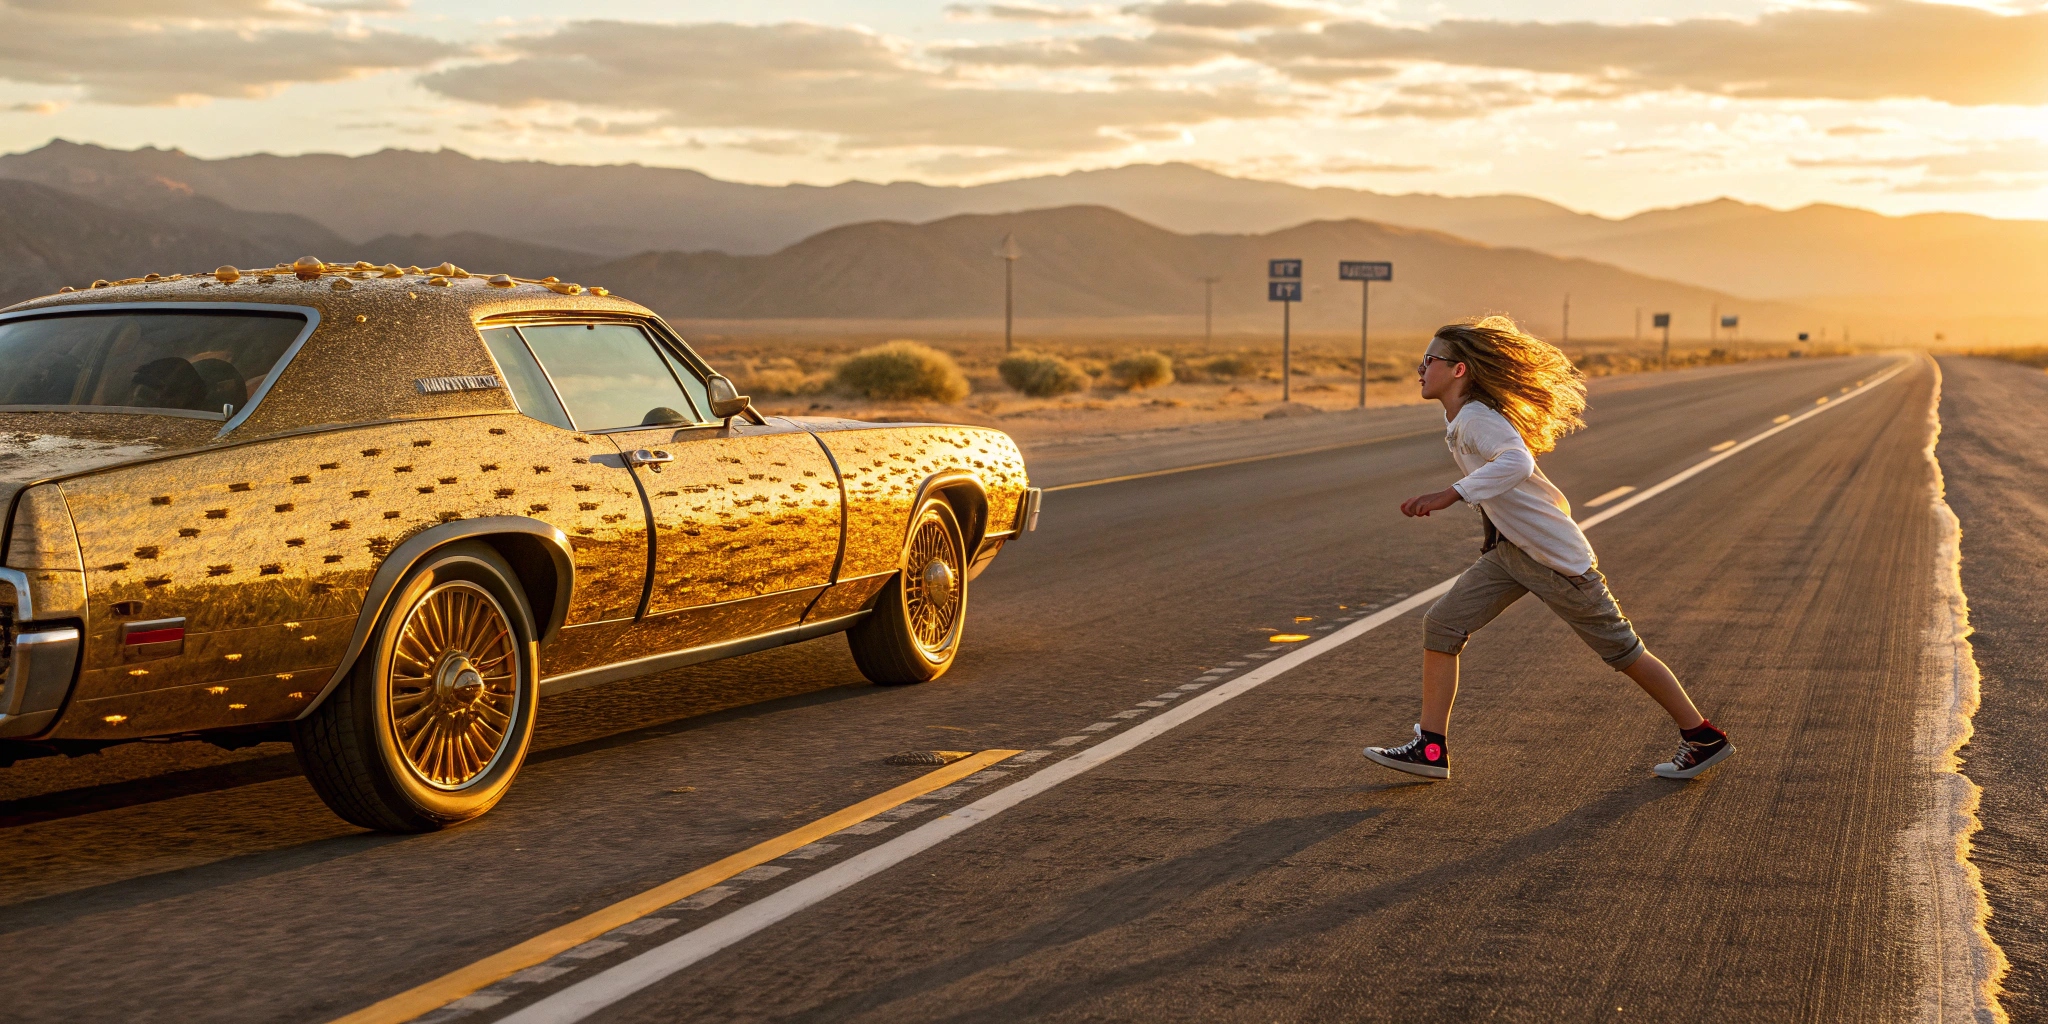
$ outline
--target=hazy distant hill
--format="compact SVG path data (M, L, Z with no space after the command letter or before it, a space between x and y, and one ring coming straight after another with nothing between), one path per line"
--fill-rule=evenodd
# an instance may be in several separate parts
M1749 337L1819 329L1816 316L1783 304L1746 301L1687 285L1644 277L1596 262L1478 244L1437 232L1354 221L1320 221L1261 235L1177 234L1103 207L1070 207L1017 214L956 216L921 225L875 221L832 229L769 256L734 256L716 253L646 253L589 269L586 278L679 319L845 318L903 319L988 317L1001 311L1003 269L993 250L1005 234L1014 234L1026 255L1016 263L1017 315L1032 318L1201 316L1204 276L1221 276L1214 296L1220 325L1277 329L1280 309L1266 300L1266 259L1277 256L1305 259L1306 300L1293 311L1296 325L1311 330L1354 330L1359 318L1359 285L1336 279L1339 259L1386 259L1396 264L1395 281L1373 286L1373 321L1381 329L1419 331L1474 314L1508 311L1553 338L1560 331L1564 296L1571 294L1574 335L1630 335L1637 310L1675 312L1679 337L1704 337L1711 310L1741 315Z
M87 286L96 278L117 278L155 272L191 272L233 262L271 262L273 246L228 232L120 211L32 182L0 180L0 302L10 302L51 292L64 285Z
M1080 204L1109 206L1175 232L1263 233L1312 220L1357 219L1437 230L1481 242L1591 258L1643 273L1758 298L1795 300L1872 313L1895 311L1949 315L2048 315L2048 290L2037 285L2048 266L2048 221L2002 221L1955 213L1890 218L1866 211L1816 205L1784 213L1725 199L1611 221L1522 196L1391 195L1233 178L1183 164L1139 165L958 188L906 183L771 187L724 182L690 170L621 165L595 167L479 160L458 153L388 150L360 157L258 155L207 161L172 150L121 151L57 141L31 152L0 157L0 176L31 180L166 219L183 208L195 223L253 236L261 229L273 239L476 234L613 257L648 251L765 254L838 226L880 220L919 223L965 213L1002 213ZM330 252L332 244L311 239L299 247Z
M83 287L100 278L117 279L145 274L205 272L221 265L266 266L310 254L326 259L432 265L447 259L463 266L528 276L573 275L599 261L587 254L472 234L442 237L392 236L358 244L344 242L314 225L279 224L265 215L222 214L215 221L256 232L245 234L199 224L212 200L199 197L168 203L154 216L104 205L32 182L0 179L0 306L54 291L65 285Z
M285 157L262 154L211 161L152 147L127 152L57 140L31 152L0 157L0 176L33 180L98 199L178 188L246 210L301 215L353 240L386 234L479 232L555 246L619 255L650 250L768 253L831 227L878 218L919 222L960 213L1008 212L1081 203L1111 206L1178 231L1257 232L1320 218L1355 217L1517 243L1538 235L1573 236L1602 222L1543 201L1519 196L1451 198L1431 195L1386 196L1348 189L1310 189L1279 183L1230 178L1184 164L1143 165L966 187L947 187L908 182L772 187L725 182L691 170L624 165L584 166L481 160L452 151L386 150L356 158L322 154Z
M361 244L341 243L328 258L364 259L379 264L432 267L445 260L467 269L493 274L500 273L537 278L552 275L569 280L604 260L589 253L529 243L472 232L460 232L436 237L422 234L386 235Z
M1816 204L1786 212L1725 200L1682 209L1647 212L1620 222L1598 236L1546 246L1549 251L1589 257L1650 274L1702 284L1743 295L1790 299L1838 308L1938 314L1962 310L1976 315L2041 315L2048 309L2048 222L2008 221L1954 213L1887 217L1863 210Z

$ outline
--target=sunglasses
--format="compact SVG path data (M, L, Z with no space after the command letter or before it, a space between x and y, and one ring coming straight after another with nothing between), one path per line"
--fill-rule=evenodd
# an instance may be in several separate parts
M1426 375L1430 365L1431 361L1442 361L1454 364L1457 360L1447 357L1430 354L1425 354L1417 367L1418 376Z

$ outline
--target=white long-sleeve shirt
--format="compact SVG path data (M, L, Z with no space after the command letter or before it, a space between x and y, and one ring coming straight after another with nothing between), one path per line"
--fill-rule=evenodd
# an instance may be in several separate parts
M1497 411L1475 400L1466 402L1447 424L1446 441L1455 462L1466 475L1453 486L1464 500L1480 507L1499 533L1540 563L1567 575L1581 575L1596 565L1597 557L1571 514L1570 505L1560 490L1544 475L1517 429Z

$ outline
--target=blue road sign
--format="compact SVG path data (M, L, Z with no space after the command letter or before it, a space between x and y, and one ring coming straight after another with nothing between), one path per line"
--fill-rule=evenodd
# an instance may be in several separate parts
M1297 280L1301 278L1303 261L1299 259L1270 259L1269 264L1269 277L1275 279L1290 279Z
M1725 315L1720 317L1720 326L1723 328L1733 328L1739 326L1739 316L1735 315Z
M1356 261L1340 261L1339 272L1340 279L1345 280L1372 281L1390 281L1392 277L1392 264L1388 262Z
M1282 302L1298 302L1302 300L1302 286L1301 281L1269 280L1269 301Z
M1653 322L1652 326L1655 328L1665 328L1670 326L1671 320L1671 314L1667 313L1657 313L1653 315Z

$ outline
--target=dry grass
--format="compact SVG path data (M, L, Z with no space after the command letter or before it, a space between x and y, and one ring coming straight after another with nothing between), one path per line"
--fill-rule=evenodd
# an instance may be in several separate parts
M2027 346L2022 347L1969 349L1962 351L1964 355L1987 357L2009 361L2036 368L2048 369L2048 346Z
M1033 397L1005 382L1000 334L934 332L918 340L952 358L971 389L957 402L869 400L836 385L834 377L845 360L881 339L849 334L697 335L691 341L712 364L733 378L764 412L787 415L819 414L881 421L926 420L994 425L1022 438L1166 428L1204 422L1259 418L1282 399L1278 339L1231 337L1206 348L1200 339L1151 335L1129 338L1033 337L1019 340L1018 350L1059 360L1079 373L1079 391ZM1334 411L1357 407L1359 366L1355 338L1298 336L1293 352L1291 398L1295 403ZM1416 402L1414 371L1427 337L1374 338L1367 374L1371 406ZM1674 344L1669 357L1672 369L1776 358L1849 354L1848 347L1732 342L1716 345ZM1565 346L1567 352L1591 377L1655 369L1661 360L1657 344L1597 339ZM1145 352L1157 352L1171 368L1172 382L1142 390L1125 388L1110 371L1115 364Z

